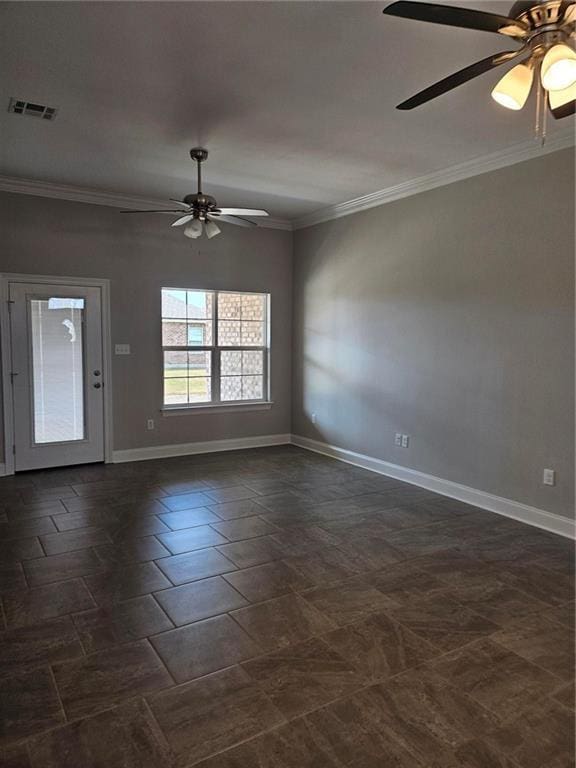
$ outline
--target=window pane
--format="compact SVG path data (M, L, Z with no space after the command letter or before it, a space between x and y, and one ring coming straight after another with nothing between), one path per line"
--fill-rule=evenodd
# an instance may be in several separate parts
M221 375L240 375L242 372L242 357L243 353L240 351L221 351Z
M242 374L263 374L263 351L242 351Z
M242 321L241 326L241 344L244 346L264 346L265 342L264 329L264 324L260 322L249 322Z
M211 352L164 351L164 378L171 378L202 377L211 375Z
M264 395L263 376L221 376L220 396L222 401L262 400Z
M220 383L220 397L222 401L229 401L242 400L242 376L222 376Z
M162 318L180 318L185 319L187 316L187 308L186 291L182 290L162 289Z
M188 373L189 377L209 377L211 374L211 352L188 352Z
M52 298L48 299L34 299L30 300L34 419L34 442L39 443L63 442L84 439L84 374L82 329L84 308L84 299Z
M242 376L242 399L246 400L261 399L263 398L263 376Z
M240 294L219 292L218 297L218 317L224 319L241 319L241 306L242 298Z
M211 401L211 378L198 376L187 378L164 378L164 401L165 405L173 405Z
M188 378L164 378L164 402L166 405L185 404L188 402Z
M259 350L257 351L237 351L221 351L221 375L232 375L263 374L263 352Z
M213 317L213 292L205 291L187 291L187 315L188 319L201 319Z
M164 378L180 378L188 376L188 353L185 351L166 351L164 354Z
M162 322L162 343L164 347L177 346L185 347L188 346L212 346L212 320L191 322L187 324L186 320L169 319Z
M218 323L218 344L221 346L241 346L241 322L238 320L225 320Z
M244 320L259 321L263 322L265 318L266 297L261 294L242 294L241 299L241 318Z
M211 400L211 379L207 377L202 378L198 377L196 378L191 378L188 380L189 386L189 403L210 402Z
M187 325L185 320L162 320L162 342L163 346L187 346Z

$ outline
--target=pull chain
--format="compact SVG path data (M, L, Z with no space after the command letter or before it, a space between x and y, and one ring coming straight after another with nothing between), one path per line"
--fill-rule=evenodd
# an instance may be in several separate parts
M541 101L541 106L542 110L541 117L541 146L543 147L545 144L547 136L548 103L548 99L547 94L542 86L541 87L542 94Z
M547 95L541 83L539 68L538 66L535 73L536 85L536 104L535 127L535 140L540 142L541 146L545 145L547 133Z

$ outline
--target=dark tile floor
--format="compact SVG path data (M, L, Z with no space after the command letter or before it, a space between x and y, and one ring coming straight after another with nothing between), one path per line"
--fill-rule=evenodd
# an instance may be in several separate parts
M574 765L574 557L569 541L408 485L291 446L121 465L93 466L29 473L0 480L0 764L9 768L347 768L565 768Z

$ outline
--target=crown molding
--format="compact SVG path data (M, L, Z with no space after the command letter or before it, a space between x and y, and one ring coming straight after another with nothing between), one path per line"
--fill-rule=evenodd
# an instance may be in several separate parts
M258 223L259 227L290 231L305 228L320 223L350 215L430 190L552 153L576 145L576 133L571 129L548 138L544 147L532 140L516 144L508 148L473 159L418 178L347 201L324 207L304 216L292 220L270 217ZM0 175L0 191L38 196L125 209L158 208L166 205L166 201L129 196L103 191L42 181Z
M575 142L575 132L572 128L570 131L549 137L543 147L533 140L520 143L506 149L476 158L412 180L362 196L352 200L328 206L294 220L293 229L301 229L320 223L346 216L456 182L538 157L573 146Z
M129 196L98 190L35 180L14 177L0 176L0 191L51 198L131 210L146 208L158 209L167 205L167 200L158 200ZM259 227L286 230L292 230L292 223L284 219L269 217L262 221L257 222Z

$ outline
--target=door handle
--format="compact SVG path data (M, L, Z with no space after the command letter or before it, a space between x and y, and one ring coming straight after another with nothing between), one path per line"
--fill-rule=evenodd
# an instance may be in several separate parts
M101 375L101 372L99 370L95 370L93 373L93 375L97 377Z
M93 384L93 387L97 389L101 388L102 384L99 382L97 382Z

